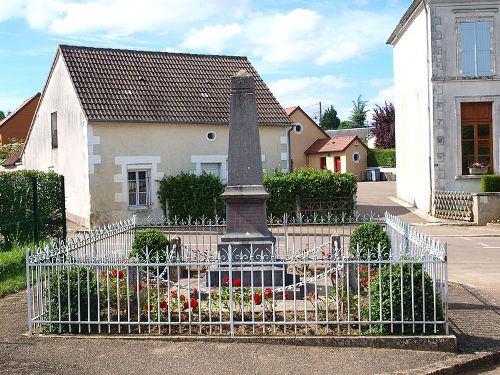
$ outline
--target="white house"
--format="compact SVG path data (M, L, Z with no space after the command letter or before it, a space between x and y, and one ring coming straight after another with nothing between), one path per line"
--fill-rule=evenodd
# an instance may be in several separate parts
M480 192L480 176L469 175L468 165L473 162L482 162L489 165L489 173L500 173L500 0L414 0L386 43L393 45L396 125L397 189L398 197L426 211L431 211L432 193L436 191L457 191Z
M263 164L263 168L270 172L276 169L287 170L288 159L287 132L291 125L289 118L250 63L245 57L203 55L60 46L57 52L29 133L28 140L22 154L22 166L27 169L52 170L65 176L66 204L69 219L82 225L91 226L128 217L134 214L144 215L160 210L157 194L159 180L165 175L176 175L182 172L200 173L206 171L227 180L227 163L230 78L242 68L254 75L256 82L256 94Z

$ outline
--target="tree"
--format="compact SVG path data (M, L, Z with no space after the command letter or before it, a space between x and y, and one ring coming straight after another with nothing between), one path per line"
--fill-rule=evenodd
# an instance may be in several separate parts
M360 127L365 127L366 117L366 115L368 111L366 108L367 101L365 101L361 100L361 96L360 94L356 101L353 101L353 109L351 113L350 120L353 124L353 127L359 128Z
M395 111L394 106L390 101L389 103L385 102L383 108L378 105L375 106L373 115L372 117L374 126L371 130L371 133L376 137L375 146L378 148L395 148Z
M0 121L1 121L6 117L4 112L0 110Z
M326 109L320 121L320 124L323 129L328 130L332 130L337 129L340 124L340 120L337 115L337 112L332 105L330 107Z
M354 127L354 124L349 120L343 120L339 125L337 129L349 129Z

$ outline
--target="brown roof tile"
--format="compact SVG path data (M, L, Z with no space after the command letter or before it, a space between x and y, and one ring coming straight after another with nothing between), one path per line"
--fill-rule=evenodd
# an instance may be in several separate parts
M17 162L21 160L22 154L22 147L8 157L2 164L2 166L6 167L15 166Z
M95 48L61 45L60 49L87 117L91 121L113 121L199 123L229 123L229 106L230 78L240 70L244 69L255 76L258 117L259 123L272 124L290 124L290 120L285 112L246 57L139 51Z
M355 139L360 139L356 136L344 136L340 137L334 137L327 139L319 139L312 144L305 152L307 154L321 153L328 152L340 152L345 150Z

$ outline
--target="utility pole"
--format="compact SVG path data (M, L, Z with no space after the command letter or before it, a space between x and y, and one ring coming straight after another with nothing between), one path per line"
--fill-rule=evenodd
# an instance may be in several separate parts
M321 128L322 118L322 104L320 100L319 103L319 111L320 115L319 120L319 125Z

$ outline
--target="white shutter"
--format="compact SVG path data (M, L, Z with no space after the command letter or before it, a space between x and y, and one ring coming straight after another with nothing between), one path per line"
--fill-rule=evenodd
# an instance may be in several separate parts
M474 22L460 22L461 42L461 55L462 69L461 76L476 76L475 61L476 58L475 53L475 29Z
M490 39L490 35L491 23L483 21L475 23L476 29L476 53L477 75L480 76L491 76L491 58Z

